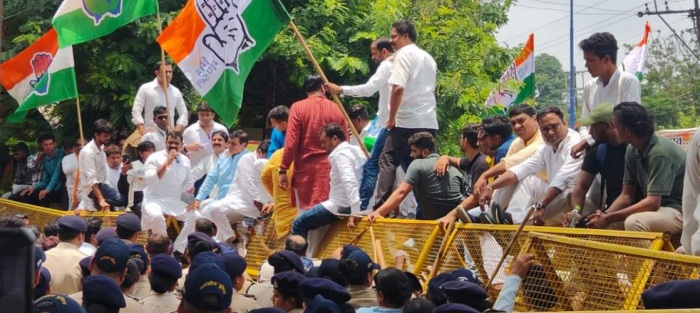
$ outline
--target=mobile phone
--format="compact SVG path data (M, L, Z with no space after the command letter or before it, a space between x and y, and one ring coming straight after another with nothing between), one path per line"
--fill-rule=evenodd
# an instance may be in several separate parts
M123 161L124 164L131 163L131 160L130 155L126 154L125 153L122 157Z
M35 237L32 231L24 226L20 228L0 228L0 308L13 308L12 312L33 312L34 288L34 277L35 273L34 260L34 245Z

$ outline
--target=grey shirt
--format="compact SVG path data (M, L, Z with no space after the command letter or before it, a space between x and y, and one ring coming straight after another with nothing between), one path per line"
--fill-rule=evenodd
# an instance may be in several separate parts
M425 219L432 220L442 218L458 205L460 204L463 199L464 178L458 169L450 167L447 173L441 177L438 177L435 171L435 165L440 155L434 153L425 158L413 160L407 170L404 181L413 187L418 204L424 215Z

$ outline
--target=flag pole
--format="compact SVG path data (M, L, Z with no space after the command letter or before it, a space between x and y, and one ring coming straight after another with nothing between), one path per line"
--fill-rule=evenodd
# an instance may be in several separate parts
M84 137L82 121L81 114L81 108L79 98L79 93L78 96L76 98L76 102L77 114L79 130L81 143L81 146L86 144Z
M161 87L163 91L166 104L167 113L168 119L168 130L170 131L173 126L174 128L173 117L170 108L170 104L167 93L167 75L165 71L165 53L162 46L160 50L161 52L161 65L159 69L162 79L161 83ZM162 27L162 23L160 14L159 5L157 5L157 26L158 24L159 35L162 35L163 30ZM158 1L155 2L158 4Z
M316 71L321 78L324 84L330 83L329 82L323 71L314 56L307 44L305 40L298 30L294 22L290 19L290 26L294 32L296 36L302 45L304 49L311 61ZM370 157L369 153L364 145L362 140L359 134L352 123L350 118L337 95L333 94L332 96L333 100L338 106L343 114L346 121L351 130L352 133L368 160Z

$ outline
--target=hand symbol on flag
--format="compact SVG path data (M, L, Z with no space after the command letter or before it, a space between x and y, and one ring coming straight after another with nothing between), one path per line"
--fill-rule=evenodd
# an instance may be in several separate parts
M83 12L90 17L94 21L94 25L99 25L103 21L106 16L117 17L121 14L122 10L122 4L123 0L82 0Z
M49 79L48 70L53 60L51 54L45 53L38 53L34 55L31 61L31 65L33 69L34 73L36 79L32 79L29 83L37 94L41 95L45 95L48 91L49 83Z
M238 58L241 53L251 48L255 45L255 40L250 36L238 10L238 0L197 0L197 9L202 17L210 27L212 33L205 34L202 39L205 46L214 53L214 55L228 67L239 73L239 69Z

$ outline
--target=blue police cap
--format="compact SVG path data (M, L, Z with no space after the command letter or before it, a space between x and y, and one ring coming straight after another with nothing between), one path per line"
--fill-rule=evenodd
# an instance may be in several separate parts
M77 216L73 215L66 215L59 218L57 222L59 227L76 231L83 233L87 232L87 225L85 221L81 218Z
M175 278L182 278L182 269L180 263L173 257L169 255L165 254L159 254L154 256L151 260L151 271L160 275Z
M101 304L109 308L125 308L126 306L124 295L121 290L119 285L112 279L103 275L92 275L83 279L83 303L88 304Z

